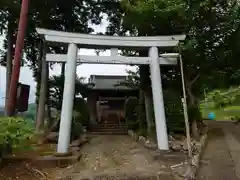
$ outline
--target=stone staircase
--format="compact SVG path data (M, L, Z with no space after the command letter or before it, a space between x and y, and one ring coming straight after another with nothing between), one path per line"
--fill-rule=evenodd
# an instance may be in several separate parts
M105 124L99 124L92 126L91 130L92 132L92 134L103 135L126 135L127 133L127 128L125 124L120 124L109 123Z

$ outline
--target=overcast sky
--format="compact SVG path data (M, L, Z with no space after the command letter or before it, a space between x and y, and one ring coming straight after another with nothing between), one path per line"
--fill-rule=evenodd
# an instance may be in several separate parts
M77 72L78 76L84 77L88 77L92 74L103 75L122 75L126 74L126 69L136 69L133 67L122 65L112 65L92 64L82 64L77 67ZM21 69L19 82L20 81L22 83L27 84L31 86L30 95L30 103L35 101L35 90L36 84L34 80L33 79L31 70L27 67L22 67ZM0 66L0 106L4 105L5 100L6 82L6 70L4 67ZM95 29L95 32L105 32L105 29L107 25L107 21L103 21L102 25L92 27ZM94 55L95 51L93 50L81 49L79 54L90 55ZM60 74L61 69L60 65L55 65L53 70L51 72L50 70L50 75L56 74ZM0 48L1 50L2 46L3 37L0 36ZM101 53L101 55L107 55L110 53L108 52L104 52L106 53Z

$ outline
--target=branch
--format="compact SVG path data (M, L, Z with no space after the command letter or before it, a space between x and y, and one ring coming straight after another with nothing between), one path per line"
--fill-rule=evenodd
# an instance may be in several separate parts
M187 83L187 86L189 87L193 86L191 85L193 84L200 78L200 74L198 74L191 82Z
M32 167L31 169L27 163L26 165L27 169L31 171L33 171L37 173L42 176L43 179L47 179L43 172L41 172L41 171L37 169Z

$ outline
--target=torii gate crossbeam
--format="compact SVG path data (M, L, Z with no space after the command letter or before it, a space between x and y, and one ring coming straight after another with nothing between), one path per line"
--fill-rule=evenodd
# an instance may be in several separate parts
M150 64L150 61L149 57L135 57L115 56L96 56L82 55L78 55L77 58L77 63L99 64L120 64L137 65ZM166 54L162 55L164 57L159 57L159 61L158 59L160 65L176 65L177 63L177 61L178 53L174 53L174 56L170 57L165 55ZM46 61L62 63L66 63L67 61L67 55L63 54L46 54Z

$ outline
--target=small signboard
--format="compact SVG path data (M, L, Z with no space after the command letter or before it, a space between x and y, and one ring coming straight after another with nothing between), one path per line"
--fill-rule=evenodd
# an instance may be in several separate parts
M28 85L19 83L18 85L17 94L17 106L16 108L18 112L26 112L28 109L29 98L30 90L30 86Z

